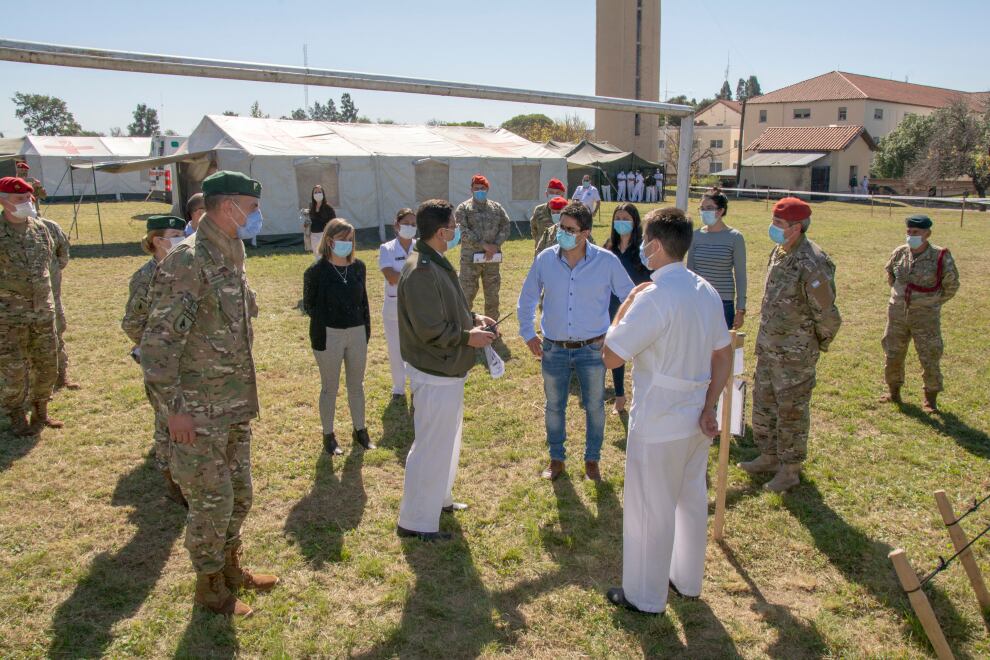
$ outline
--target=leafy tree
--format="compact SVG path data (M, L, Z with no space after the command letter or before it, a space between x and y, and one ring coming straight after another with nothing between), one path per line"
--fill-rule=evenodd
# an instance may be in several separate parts
M926 154L928 144L935 130L934 115L913 115L906 116L896 129L878 141L878 148L873 161L872 176L879 178L903 178L918 159Z
M714 98L724 100L732 100L732 91L729 84L728 80L725 80L719 92Z
M486 125L482 122L471 120L459 122L451 122L435 119L431 119L426 124L430 126L453 126L476 127L483 127Z
M223 116L240 116L239 113L233 111L227 110L222 113Z
M157 110L144 104L138 104L133 113L134 121L128 127L128 135L135 136L148 137L160 132L160 127Z
M340 121L353 123L359 121L359 113L349 93L344 92L341 97Z
M263 113L261 109L258 101L257 100L250 106L250 116L253 118L268 118L271 116Z
M163 134L163 135L168 136L178 136L178 134L175 130L171 129L166 129Z
M385 125L393 125L397 123L393 120L388 118L378 118L375 123Z
M309 119L308 115L305 109L298 108L291 111L290 119L295 120L305 120Z
M554 121L545 114L537 113L516 115L505 122L500 127L534 142L544 142L551 138L554 127Z
M341 121L340 115L336 108L335 101L331 97L324 106L319 101L315 101L310 111L310 119L318 121Z
M550 139L562 142L577 142L588 137L591 132L590 128L585 120L576 114L568 114L562 119L555 120Z
M940 179L966 176L970 178L979 196L985 198L990 184L990 102L985 102L981 110L976 110L964 101L960 100L933 113L932 118L934 129L929 141L926 154L909 169L908 178L914 181L930 184Z
M739 78L736 87L735 96L737 101L743 102L747 99L746 92L746 80L742 78Z
M24 122L26 133L37 135L76 135L82 132L81 127L68 109L64 100L53 96L16 92L12 100L16 107L15 116Z
M746 100L762 95L761 87L757 78L755 75L750 75L746 82L745 96Z
M112 127L110 130L110 137L121 137L124 135L122 127Z

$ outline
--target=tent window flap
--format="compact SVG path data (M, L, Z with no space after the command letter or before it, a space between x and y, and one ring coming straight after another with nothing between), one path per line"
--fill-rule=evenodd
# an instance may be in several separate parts
M512 200L518 200L522 201L537 200L540 198L540 174L541 168L540 164L525 165L512 165Z
M316 161L309 161L295 165L295 170L299 204L300 208L309 207L311 200L312 190L315 185L321 185L324 191L326 203L338 208L340 204L339 195L339 166L335 163L323 163Z
M415 191L417 204L430 199L449 199L449 166L445 163L429 159L425 159L415 163Z

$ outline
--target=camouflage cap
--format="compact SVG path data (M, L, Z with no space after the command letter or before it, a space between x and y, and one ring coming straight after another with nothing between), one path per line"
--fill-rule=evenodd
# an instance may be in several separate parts
M218 171L204 179L202 183L202 190L205 197L209 197L213 195L244 195L260 198L262 187L259 182L240 172L228 171Z
M152 215L147 218L146 227L148 231L172 229L183 230L186 224L185 220L179 217L170 215Z
M906 217L906 226L909 228L928 229L932 227L933 223L931 219L927 216L922 214L917 214Z

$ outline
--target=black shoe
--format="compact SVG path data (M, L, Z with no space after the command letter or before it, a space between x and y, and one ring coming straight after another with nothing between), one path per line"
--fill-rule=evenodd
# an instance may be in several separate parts
M366 429L359 429L361 430L354 429L352 436L353 441L361 445L366 450L376 449L378 447L371 442Z
M337 443L334 432L328 434L324 434L323 439L324 449L326 453L335 456L343 455L343 451Z
M447 513L453 513L463 511L469 508L466 503L459 502L455 502L451 505L442 507L442 512Z
M405 394L393 393L391 397L391 403L395 404L400 403L404 405L406 403L406 399Z
M649 612L641 610L626 600L622 587L615 587L608 590L606 595L608 600L614 605L623 607L633 612L653 616L661 616L665 612Z
M406 529L400 526L396 526L397 534L399 538L417 538L422 541L426 542L443 541L450 540L453 534L446 532L419 532Z
M684 594L677 588L673 582L669 580L668 582L669 586L669 590L677 596L681 598L692 600L697 600L700 596L689 596Z

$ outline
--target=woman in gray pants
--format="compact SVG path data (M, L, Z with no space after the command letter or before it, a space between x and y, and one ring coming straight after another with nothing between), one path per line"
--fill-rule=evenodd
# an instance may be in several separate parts
M354 258L355 229L345 220L336 217L326 225L319 247L319 258L304 274L303 307L310 319L310 339L321 377L319 405L325 451L332 455L344 454L335 437L334 420L337 395L342 364L345 370L348 404L353 425L353 441L366 449L375 449L367 433L365 419L365 399L363 381L365 373L368 341L370 337L370 312L366 286L366 268L363 262Z

